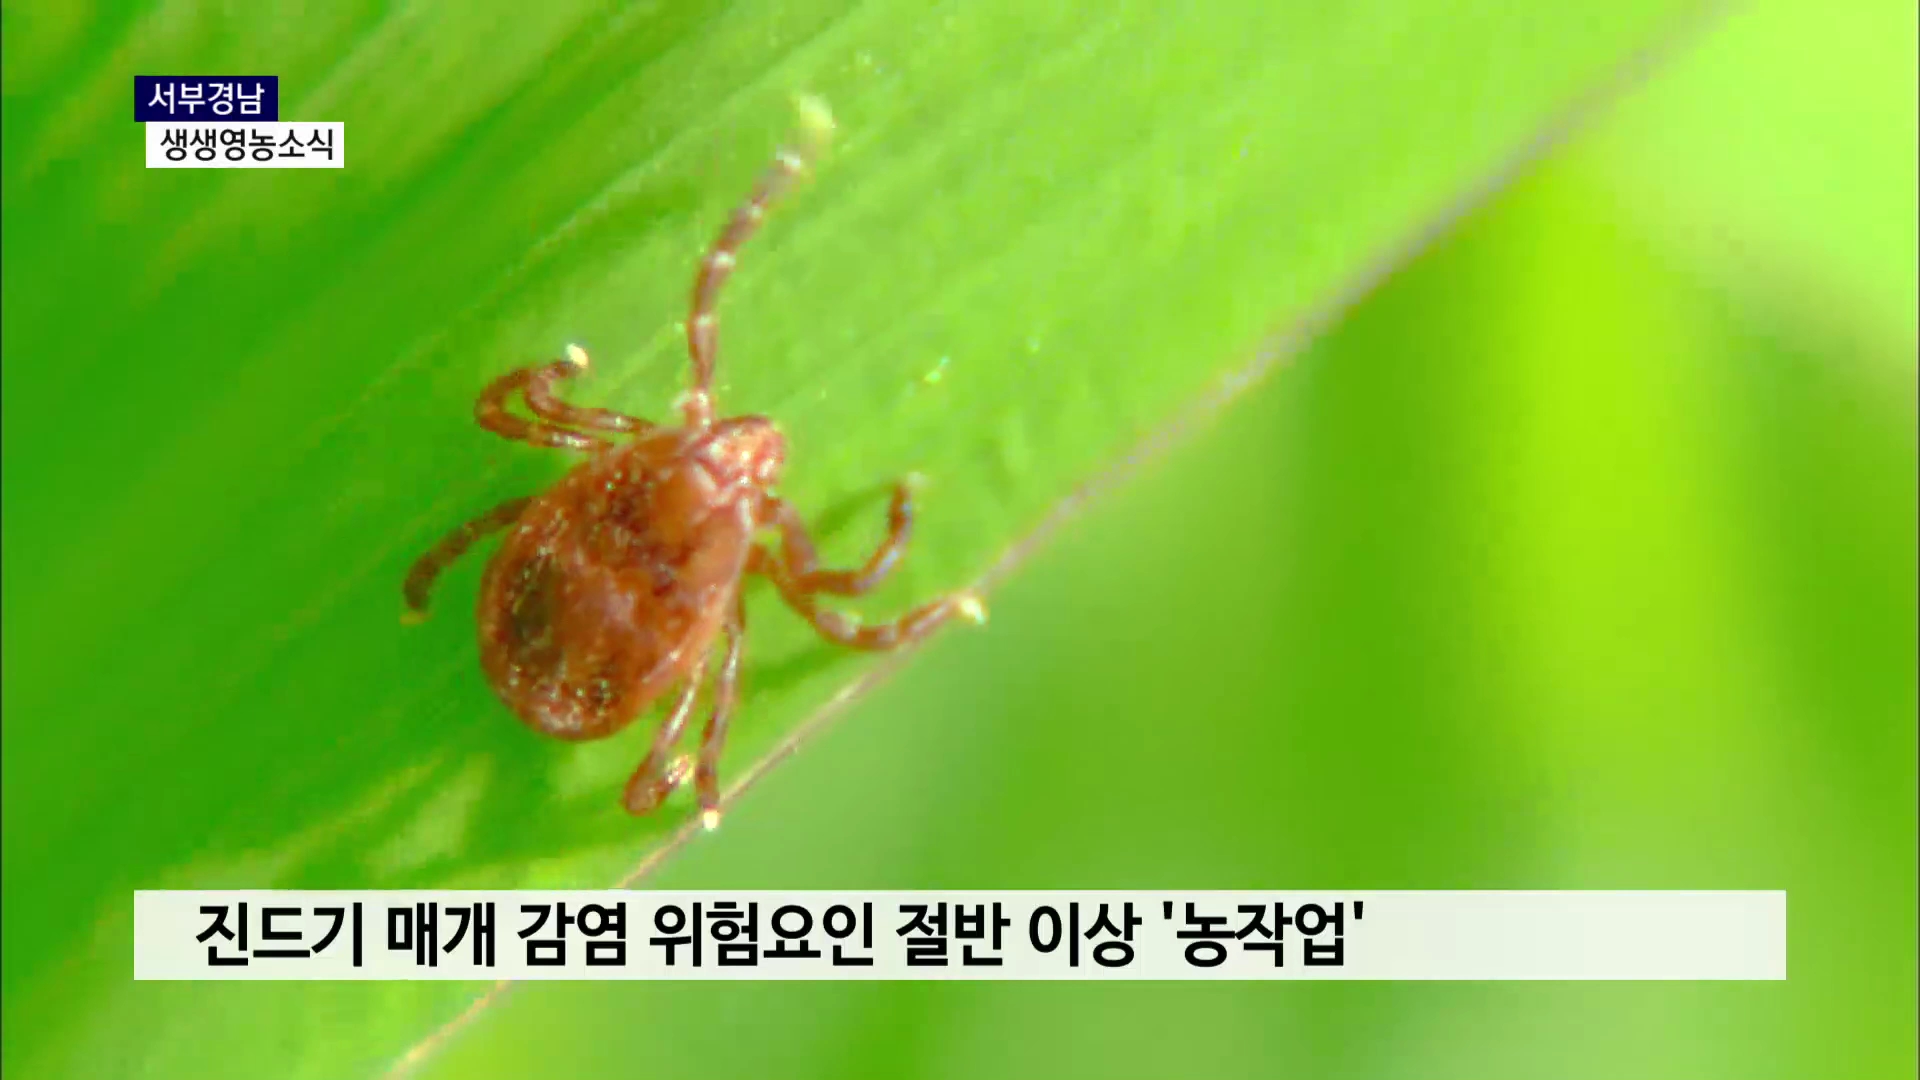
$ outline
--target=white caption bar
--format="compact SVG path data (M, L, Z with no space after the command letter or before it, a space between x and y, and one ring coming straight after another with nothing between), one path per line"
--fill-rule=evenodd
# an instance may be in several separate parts
M158 122L146 123L146 165L150 168L217 168L240 169L344 168L344 122L217 122L186 123Z
M1627 891L1607 892L838 892L429 891L142 891L135 894L134 975L139 980L729 980L1780 980L1786 978L1786 894L1782 892Z

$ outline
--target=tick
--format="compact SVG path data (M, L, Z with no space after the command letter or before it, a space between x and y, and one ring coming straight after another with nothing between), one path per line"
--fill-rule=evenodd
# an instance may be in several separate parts
M676 427L560 400L557 385L587 369L588 357L574 345L563 359L509 372L483 390L474 409L479 426L508 439L588 455L547 492L506 501L453 530L414 564L403 586L408 622L424 619L435 579L479 539L506 529L507 536L486 567L476 606L481 665L494 692L526 725L569 742L610 737L671 693L664 720L624 791L623 804L633 815L649 813L687 778L688 758L673 756L704 683L712 676L712 701L693 774L704 826L719 822L718 762L737 700L745 633L742 583L748 573L767 577L785 602L827 640L859 650L886 651L912 644L954 617L982 623L985 608L971 591L942 595L892 622L868 625L817 604L819 596L859 596L881 583L903 557L914 516L909 483L894 486L886 538L858 570L824 569L799 513L775 494L786 460L785 436L770 418L752 415L716 419L713 388L717 337L716 303L741 249L776 203L805 171L832 126L823 105L805 104L805 140L780 152L716 239L696 273L686 328L692 375ZM760 538L777 532L778 551ZM518 401L530 417L507 410Z

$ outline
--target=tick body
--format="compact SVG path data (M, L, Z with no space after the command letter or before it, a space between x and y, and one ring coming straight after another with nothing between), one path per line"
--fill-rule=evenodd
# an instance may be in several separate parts
M585 453L589 456L542 496L512 499L452 531L414 565L404 588L410 619L424 618L433 583L441 572L486 534L508 530L484 574L476 610L482 667L495 693L525 724L566 741L602 738L624 728L657 702L667 701L666 715L623 794L625 808L638 815L652 810L687 777L686 760L673 756L705 683L712 682L712 702L693 773L704 822L711 829L719 820L718 760L737 698L745 625L740 586L748 573L768 577L785 602L827 639L852 648L882 652L913 643L953 617L982 622L985 609L970 592L939 597L892 622L866 625L816 604L820 595L858 596L879 584L903 556L912 523L911 488L896 485L886 538L859 570L822 570L802 519L775 492L785 465L785 439L771 419L756 416L716 419L712 391L717 342L715 305L740 249L799 174L832 126L822 106L804 105L806 141L781 153L720 234L696 275L687 330L693 378L677 425L658 425L619 413L569 404L556 397L556 384L586 369L586 353L571 347L565 359L506 373L483 391L474 409L480 426L509 439ZM778 534L778 550L758 538L769 530ZM508 411L518 401L530 417Z

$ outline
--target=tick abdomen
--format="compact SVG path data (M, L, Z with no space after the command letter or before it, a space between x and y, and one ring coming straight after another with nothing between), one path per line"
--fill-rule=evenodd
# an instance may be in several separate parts
M500 697L525 723L556 737L579 741L610 735L635 719L709 649L729 613L751 538L750 520L733 499L722 498L707 470L662 446L645 439L586 461L527 508L488 567L479 603L481 658Z

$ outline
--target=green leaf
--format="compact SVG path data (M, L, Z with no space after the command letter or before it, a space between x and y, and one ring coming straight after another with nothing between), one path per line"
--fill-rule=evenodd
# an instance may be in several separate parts
M1367 1077L1373 1080L1617 1080L1622 1077L1902 1077L1916 1074L1916 658L1916 401L1839 338L1825 338L1791 308L1737 303L1738 281L1701 281L1623 218L1589 159L1590 129L1380 291L1218 424L1091 510L997 594L997 626L915 662L741 803L720 843L694 844L647 882L660 889L871 888L1786 889L1794 967L1786 983L1156 983L520 983L462 1028L417 1080L527 1076L896 1077ZM1364 923L1349 929L1348 949L1381 947Z
M1618 200L1656 228L1654 235L1706 274L1740 280L1746 289L1855 339L1862 351L1886 354L1910 372L1920 329L1920 159L1913 150L1920 133L1920 102L1911 91L1920 58L1920 7L1884 0L1836 6L1801 0L1743 6L1685 65L1625 101L1593 155L1610 177Z
M1648 0L1579 11L1478 1L1439 8L1396 4L1151 6L738 3L610 10L584 4L216 11L187 4L100 12L9 9L5 42L5 1011L7 1068L39 1075L347 1075L377 1068L459 1008L473 988L445 984L179 985L129 982L130 895L135 888L593 886L620 880L687 819L687 802L637 822L616 805L649 726L578 747L540 740L512 721L481 683L465 611L479 559L449 576L437 618L417 631L398 626L398 584L412 558L458 521L552 481L568 461L481 433L470 421L471 398L492 376L582 342L596 360L574 399L658 416L684 382L680 320L694 261L791 123L791 94L822 95L841 122L835 150L746 252L722 306L721 406L776 417L790 433L789 497L820 525L829 558L850 561L878 539L886 485L911 470L928 476L914 547L899 578L859 609L877 616L980 576L1076 489L1203 393L1230 383L1264 341L1346 297L1676 23L1682 4ZM126 108L132 74L279 73L285 118L346 122L344 171L147 171ZM743 702L723 768L741 776L876 662L827 649L756 587Z

